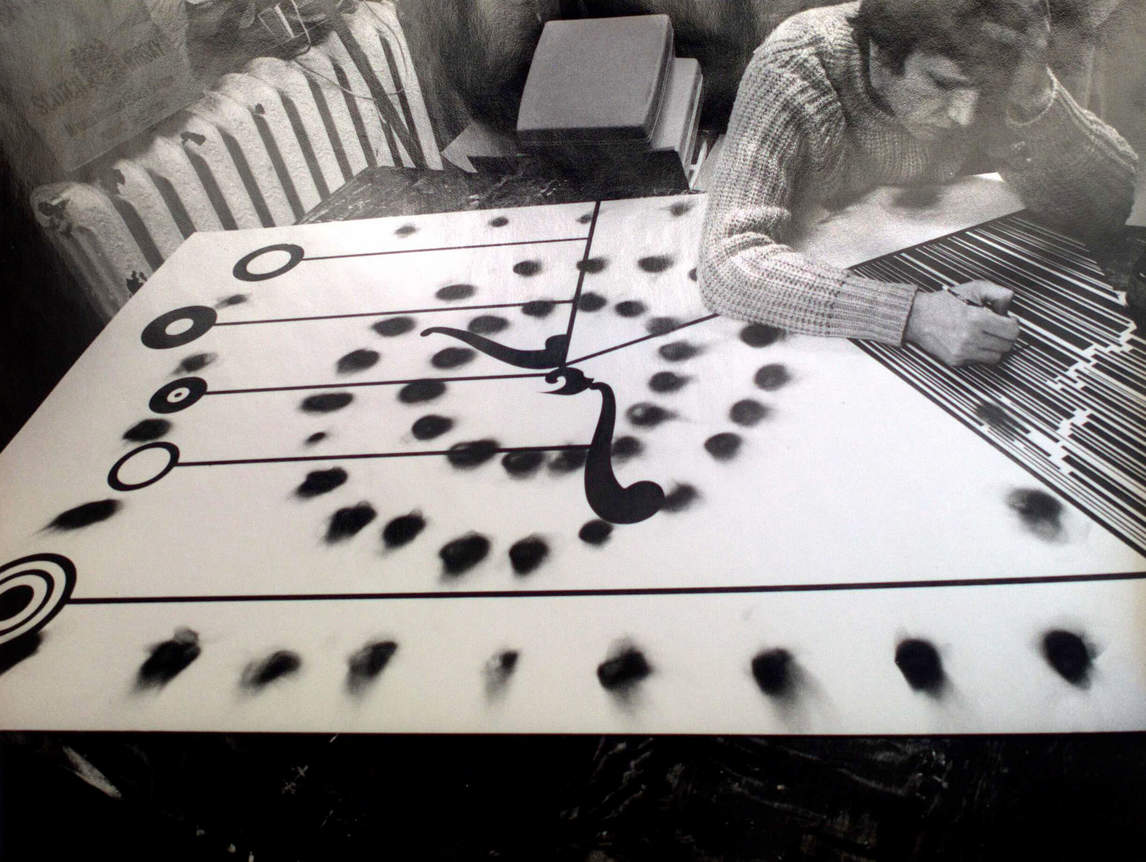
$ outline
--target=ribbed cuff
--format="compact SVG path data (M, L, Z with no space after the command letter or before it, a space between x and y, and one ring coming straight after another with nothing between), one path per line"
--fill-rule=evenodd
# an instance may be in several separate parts
M910 284L879 281L851 274L844 277L832 309L832 327L854 333L851 337L874 340L887 344L898 346L902 343L908 317L918 288Z

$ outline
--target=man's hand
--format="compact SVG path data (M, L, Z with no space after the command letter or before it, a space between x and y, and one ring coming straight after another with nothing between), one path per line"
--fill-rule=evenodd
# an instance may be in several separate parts
M917 293L905 328L905 340L915 344L949 365L958 366L972 362L995 364L1010 350L1019 334L1019 326L1015 320L1004 315L1013 295L1009 289L984 281L972 281L944 291Z
M1053 85L1047 58L1050 39L1050 16L1048 0L1010 0L999 9L1002 13L998 21L988 21L982 25L984 34L999 44L1014 51L1018 58L1007 91L1007 103L1014 114L1021 120L1033 119L1046 108L1053 96Z

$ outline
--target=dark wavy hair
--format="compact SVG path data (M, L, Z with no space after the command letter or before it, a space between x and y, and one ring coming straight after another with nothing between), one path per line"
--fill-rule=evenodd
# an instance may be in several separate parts
M893 72L902 72L905 60L915 50L943 55L959 63L974 79L995 80L1008 74L1018 59L1019 47L995 36L982 25L990 23L1021 32L1027 21L1027 11L1013 0L861 0L858 11L850 20L858 41L877 45L886 56Z

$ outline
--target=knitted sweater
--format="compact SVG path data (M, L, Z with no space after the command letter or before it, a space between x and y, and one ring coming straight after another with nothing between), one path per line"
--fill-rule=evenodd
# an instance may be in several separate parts
M879 185L947 182L954 178L988 131L1006 144L1004 163L997 166L1029 208L1068 223L1090 227L1123 224L1132 205L1136 155L1114 130L1080 107L1056 80L1050 106L1025 123L1006 116L988 130L973 126L932 143L915 140L897 119L873 100L866 72L866 54L857 43L848 20L859 3L808 10L784 21L755 53L741 81L722 154L709 192L698 271L701 293L709 310L740 319L762 322L800 333L870 339L900 344L917 287L867 279L802 256L783 244L794 228L793 215L808 205L836 205Z

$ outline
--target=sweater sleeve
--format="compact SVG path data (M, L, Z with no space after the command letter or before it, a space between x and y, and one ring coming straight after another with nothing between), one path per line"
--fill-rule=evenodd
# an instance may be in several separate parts
M754 56L743 77L733 109L723 151L708 197L698 272L702 297L710 310L731 317L770 324L797 333L871 339L899 345L917 288L911 285L887 283L852 275L844 270L808 259L783 243L791 226L793 205L799 190L824 178L841 155L845 119L831 82L806 51L775 52L767 42Z
M1000 173L1013 185L1027 206L1069 228L1088 233L1108 231L1124 224L1133 204L1137 157L1133 150L1117 132L1079 105L1056 79L1051 100L1040 114L1024 122L1008 116L1005 125L1004 145L1001 155Z

